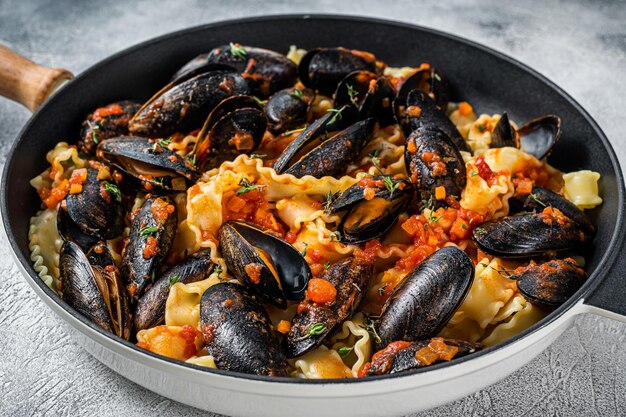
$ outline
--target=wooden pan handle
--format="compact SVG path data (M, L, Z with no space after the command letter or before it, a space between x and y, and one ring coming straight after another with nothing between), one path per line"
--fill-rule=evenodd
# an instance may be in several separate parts
M65 82L73 77L71 73L64 69L54 68L49 68L36 64L3 45L0 45L0 95L17 102L20 103L32 111L36 111L52 93Z

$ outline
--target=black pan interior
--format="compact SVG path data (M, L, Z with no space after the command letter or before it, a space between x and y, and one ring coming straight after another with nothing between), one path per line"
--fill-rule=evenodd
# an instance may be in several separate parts
M280 16L218 23L187 30L162 37L124 51L100 63L81 75L55 96L31 119L18 138L5 168L2 187L4 224L19 260L39 285L44 286L30 266L28 244L29 219L40 205L40 200L28 182L46 167L45 154L59 140L76 141L80 124L88 112L103 104L122 99L145 100L166 83L173 73L189 59L218 45L234 42L268 48L286 53L291 44L307 49L318 46L342 46L370 51L391 66L415 66L427 61L439 69L451 83L457 100L468 100L479 113L500 113L506 110L513 121L523 122L547 113L559 114L563 121L563 135L548 162L564 171L590 169L601 173L600 190L605 203L590 213L598 229L594 243L586 254L588 272L592 273L602 264L604 255L610 252L612 240L618 228L616 224L622 205L622 181L617 160L606 139L598 127L574 101L545 79L503 55L455 37L412 26L370 19L334 16ZM527 333L555 318L602 278L602 274L593 274L591 278L573 299Z

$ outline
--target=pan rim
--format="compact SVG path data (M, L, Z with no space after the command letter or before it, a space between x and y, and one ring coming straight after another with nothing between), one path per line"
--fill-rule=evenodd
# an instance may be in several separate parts
M3 171L0 199L3 228L13 256L20 270L31 286L36 285L48 298L45 303L59 307L87 327L123 347L159 360L166 364L202 371L209 374L232 378L283 384L313 384L354 385L389 379L406 379L441 369L461 366L468 361L489 355L506 347L518 343L530 335L562 318L582 299L594 291L606 277L617 259L618 247L624 236L624 179L615 151L601 128L583 107L566 92L542 74L517 60L499 51L453 34L422 26L392 20L355 15L305 14L281 14L252 16L219 21L180 30L149 39L118 52L98 62L84 71L41 106L26 123L11 146ZM110 333L90 322L74 310L40 279L34 270L29 256L22 253L12 229L7 201L7 180L13 167L17 150L24 141L30 128L37 123L38 118L60 98L72 91L72 87L109 64L125 56L154 45L192 34L235 24L281 22L303 20L347 21L407 29L442 37L489 54L525 72L557 93L582 116L598 137L608 155L617 180L618 208L615 228L607 249L598 263L603 265L602 274L599 268L592 272L584 285L564 304L537 323L503 342L462 358L403 373L351 379L329 379L309 380L281 377L259 376L218 369L211 369L171 359L142 349L129 342Z

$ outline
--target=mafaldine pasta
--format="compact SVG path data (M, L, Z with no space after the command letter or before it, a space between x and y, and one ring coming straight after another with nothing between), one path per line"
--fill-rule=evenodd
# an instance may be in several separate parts
M584 212L601 204L598 173L587 170L563 173L546 161L560 134L561 118L550 114L527 121L512 121L507 114L478 114L469 102L455 102L445 76L427 63L392 69L370 52L342 48L290 49L287 55L230 42L187 64L172 76L172 81L143 104L126 100L105 104L86 115L78 137L63 138L47 153L47 165L31 183L43 201L30 221L29 238L33 268L47 285L94 325L149 351L196 366L250 374L307 379L356 378L409 371L458 358L498 344L533 325L573 295L586 279L582 255L596 228Z

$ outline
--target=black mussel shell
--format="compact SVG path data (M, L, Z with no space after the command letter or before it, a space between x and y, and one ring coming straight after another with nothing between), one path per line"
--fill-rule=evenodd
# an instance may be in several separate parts
M201 331L209 354L213 357L218 368L250 374L274 376L287 376L287 364L285 356L280 349L280 344L277 336L272 329L270 320L264 308L253 297L246 293L244 288L240 285L232 283L219 283L208 288L203 294L200 305Z
M423 349L428 349L430 344L434 344L436 348L432 352L442 349L453 349L453 359L459 358L475 352L483 348L480 344L454 339L445 339L438 337L429 339L413 342L396 342L403 344L399 346L393 344L377 353L376 360L372 361L370 366L367 371L368 376L398 373L420 368L446 360L439 357L432 362L425 363L418 359L419 353Z
M117 269L105 243L101 241L95 245L85 254L77 244L66 240L61 249L59 264L60 268L62 297L71 306L90 320L106 330L128 340L130 336L131 326L131 316L126 292Z
M448 322L464 300L471 286L474 276L474 264L466 253L455 247L445 247L433 253L408 274L396 287L385 303L379 320L375 326L380 339L376 341L376 349L382 349L390 343L397 341L419 341L436 335Z
M516 279L519 292L523 295L525 299L532 303L542 307L551 308L557 307L569 299L582 285L586 279L586 272L571 258L559 260L550 260L542 264L537 264L531 261L530 265L516 269L511 277L512 279Z
M134 179L131 183L147 190L158 189L168 191L184 191L196 181L200 174L189 160L161 145L159 141L144 138L128 136L124 136L105 140L99 144L97 150L97 157L127 174Z
M372 53L338 47L336 48L318 48L308 51L306 55L302 57L298 69L299 78L305 86L315 89L326 95L331 95L335 90L339 82L347 75L352 72L359 70L364 70L378 74L382 74L385 64L377 60Z
M405 103L409 93L413 90L418 90L422 91L432 98L439 108L445 112L449 99L450 93L448 84L439 72L433 68L419 68L400 85L397 95L399 102Z
M101 239L96 236L92 236L82 231L81 228L76 225L69 216L66 209L61 205L58 209L56 221L57 223L57 229L61 238L65 241L71 241L78 245L83 251L87 251Z
M287 358L293 358L301 355L322 344L326 338L346 320L358 307L367 288L373 269L372 265L355 258L347 258L331 266L320 279L324 279L333 284L337 292L335 299L331 304L318 304L310 300L303 301L304 308L293 318L290 331L284 341Z
M392 227L399 215L407 206L413 194L412 186L408 181L394 179L388 176L375 176L366 178L367 183L363 185L363 180L347 189L331 202L329 209L331 213L348 210L339 226L340 240L345 243L352 244L361 243L379 237ZM366 199L367 193L374 193Z
M202 170L207 167L215 167L225 161L234 159L240 154L253 152L259 145L265 132L267 124L264 114L256 100L249 96L233 96L222 101L210 114L198 135L196 144L193 152L196 158L196 166Z
M97 164L87 167L87 179L82 185L81 192L74 194L68 194L65 200L68 215L75 225L85 234L103 239L110 239L120 235L124 227L124 210L119 189L114 183L98 179L99 171ZM117 192L110 192L113 188Z
M532 187L532 193L526 199L524 203L524 208L530 211L542 212L547 207L554 207L561 211L564 215L572 220L587 233L591 234L595 233L595 228L593 224L585 214L574 204L559 194L548 189L535 185Z
M540 212L542 213L522 213L485 222L476 227L473 232L473 239L480 249L489 254L500 257L509 258L526 258L546 256L553 253L567 251L585 244L592 237L583 231L574 221L562 214Z
M491 134L491 142L490 147L494 148L507 147L516 147L516 132L509 120L507 112L504 112L496 125L493 130Z
M336 177L344 175L350 163L354 161L373 136L376 125L376 119L369 118L362 121L357 122L327 139L291 164L284 172L299 178L308 175L318 178L326 176L332 176ZM289 150L288 146L285 152Z
M177 213L176 206L173 200L166 196L152 197L147 198L143 204L135 214L132 220L129 237L123 252L120 270L126 284L129 295L136 301L140 298L148 284L156 282L156 274L162 262L167 256L171 248L177 230Z
M366 71L356 71L347 75L338 85L333 96L335 109L346 105L355 107L358 111L359 118L364 119L370 117L376 117L381 127L384 127L395 123L392 104L395 94L395 90L388 78Z
M442 110L438 108L434 100L426 92L416 89L408 93L407 99L403 101L398 96L394 101L394 110L397 120L407 137L414 131L424 126L434 126L445 133L452 141L459 151L470 151L469 147L454 124Z
M170 289L175 283L179 283L187 284L199 281L208 278L214 269L214 265L211 261L211 254L209 249L190 256L166 271L151 285L147 289L138 301L136 306L134 320L135 331L149 328L164 324L165 320L165 308Z
M228 221L221 226L218 235L221 253L225 260L229 272L244 284L264 302L269 302L281 308L287 307L286 300L299 300L303 298L305 289L308 281L312 275L307 263L299 252L287 242L273 234L268 230L255 224L242 221Z
M561 121L560 117L553 115L544 115L529 122L520 127L517 131L518 141L518 148L540 159L546 158L551 152L554 146L560 137L561 133Z
M119 101L97 109L88 115L86 119L81 126L79 146L80 150L85 153L90 154L94 153L97 145L101 141L109 138L128 134L128 123L133 116L140 108L142 104L132 101Z
M310 109L315 98L315 94L313 90L306 88L302 89L293 87L279 91L271 96L264 108L269 130L276 135L295 128L307 122Z
M175 132L186 132L199 128L216 105L226 98L235 95L246 95L251 92L248 82L240 74L230 71L217 70L204 73L178 83L171 83L165 87L148 100L129 122L129 131L135 134L153 137L165 137Z
M407 139L407 144L405 148L405 162L407 171L416 191L416 208L421 209L424 205L428 204L435 208L446 205L445 200L435 200L435 189L441 185L445 188L447 197L461 198L461 194L466 182L466 170L464 161L458 149L444 132L431 125L424 125L413 131Z

